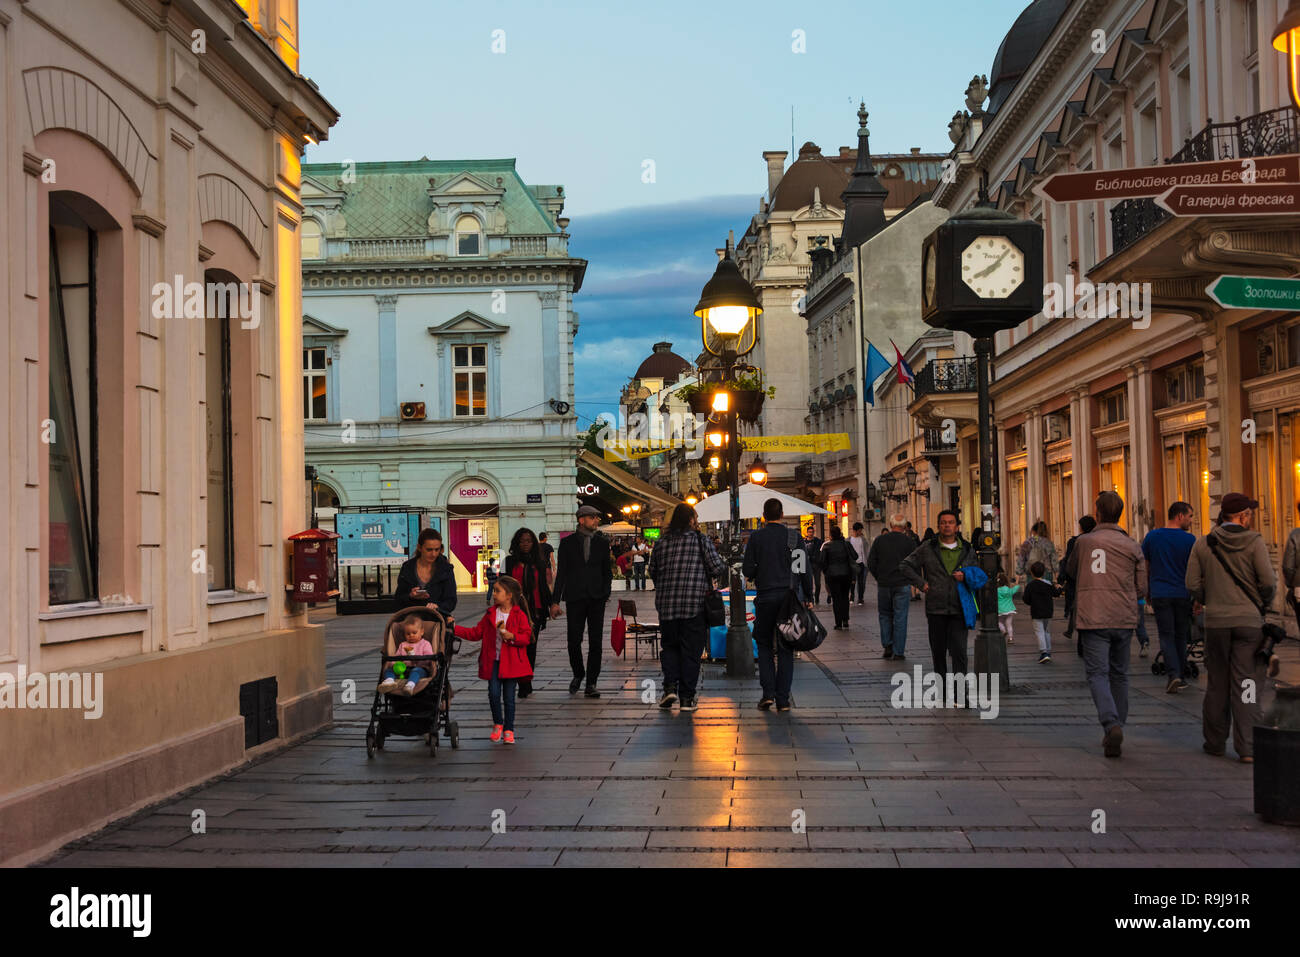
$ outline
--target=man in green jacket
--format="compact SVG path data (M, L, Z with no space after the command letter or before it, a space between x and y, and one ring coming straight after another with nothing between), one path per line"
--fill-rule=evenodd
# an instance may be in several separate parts
M964 578L963 568L976 563L976 554L973 548L959 536L957 513L945 508L937 517L938 535L923 543L903 560L899 568L902 578L924 592L929 640L934 669L946 689L949 656L954 674L968 673L967 643L969 634L958 589Z
M1186 584L1194 602L1205 607L1205 656L1207 687L1203 708L1203 750L1217 756L1224 755L1230 723L1235 749L1242 763L1253 763L1252 728L1262 720L1258 698L1263 686L1263 668L1257 654L1263 643L1263 616L1276 590L1276 580L1262 536L1251 529L1256 501L1236 492L1223 496L1218 524L1194 545L1187 565Z

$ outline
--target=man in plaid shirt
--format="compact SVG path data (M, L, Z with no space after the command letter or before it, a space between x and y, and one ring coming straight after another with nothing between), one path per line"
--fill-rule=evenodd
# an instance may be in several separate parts
M701 656L708 633L702 601L710 587L710 578L720 579L726 574L726 566L711 542L697 530L697 518L692 506L681 504L676 507L664 536L657 542L650 557L648 573L655 586L655 606L659 615L664 692L658 706L666 711L679 701L680 711L694 711Z

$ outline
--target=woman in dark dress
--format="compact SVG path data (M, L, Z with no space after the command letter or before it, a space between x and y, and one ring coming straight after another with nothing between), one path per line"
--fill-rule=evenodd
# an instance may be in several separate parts
M406 561L401 567L394 596L398 609L419 606L437 610L450 619L456 606L457 596L454 568L444 554L441 535L436 529L428 528L419 534L415 556Z
M533 629L533 639L527 644L527 653L530 664L535 672L538 639L548 620L551 601L551 592L547 582L547 561L532 531L524 526L516 532L511 541L505 563L505 574L518 581L523 593L525 607L530 617ZM532 692L532 676L519 680L518 698L527 698Z

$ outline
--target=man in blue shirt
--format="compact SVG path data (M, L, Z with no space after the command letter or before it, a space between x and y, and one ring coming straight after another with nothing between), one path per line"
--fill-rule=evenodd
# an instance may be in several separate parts
M1186 502L1179 501L1169 505L1167 526L1148 532L1141 545L1149 569L1149 599L1155 615L1161 648L1168 676L1166 692L1172 694L1186 688L1187 646L1193 612L1192 600L1185 583L1188 561L1197 537L1189 531L1193 518L1193 506Z

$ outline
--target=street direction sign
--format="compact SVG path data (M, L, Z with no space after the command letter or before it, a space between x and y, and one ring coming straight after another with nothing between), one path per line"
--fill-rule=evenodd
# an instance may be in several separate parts
M1206 288L1206 294L1223 308L1252 308L1287 311L1300 311L1300 279L1226 275L1218 278Z
M1038 195L1059 202L1083 202L1122 198L1155 197L1180 186L1209 186L1240 185L1244 182L1257 184L1300 183L1300 154L1279 155L1192 163L1167 164L1158 166L1055 174L1033 189Z
M1232 216L1285 215L1300 212L1300 182L1243 185L1178 186L1157 197L1156 203L1176 216Z

